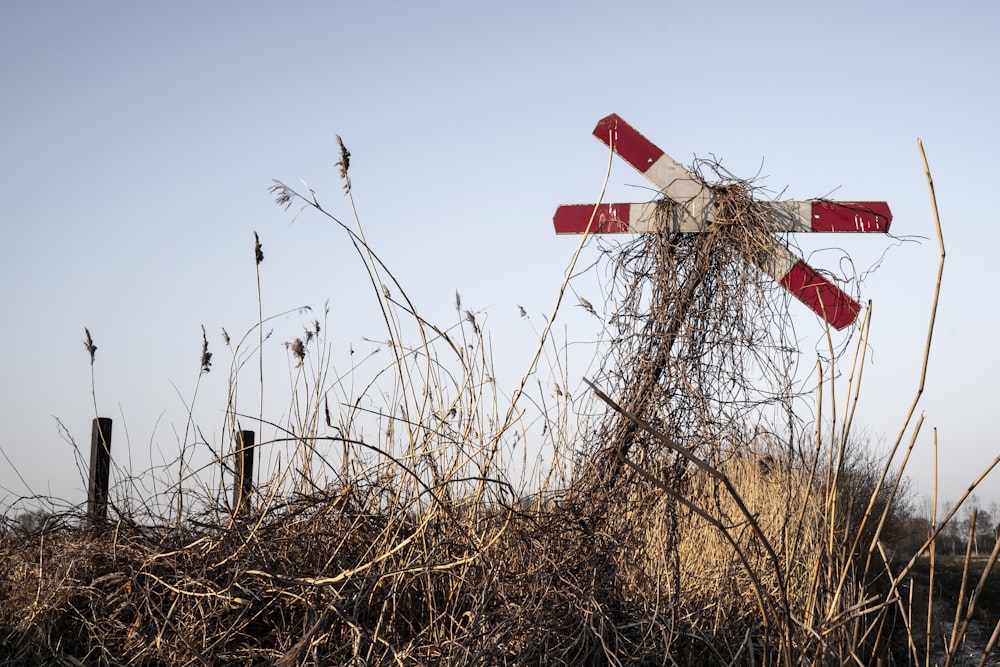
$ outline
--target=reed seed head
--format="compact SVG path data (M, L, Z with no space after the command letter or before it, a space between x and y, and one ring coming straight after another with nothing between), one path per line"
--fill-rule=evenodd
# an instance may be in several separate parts
M201 356L201 373L208 373L211 369L211 362L212 354L208 349L208 345L206 331L204 325L202 325L203 340Z
M582 297L578 296L579 304L582 307L591 314L595 316L597 315L596 311L592 304L586 299Z
M297 361L296 367L300 367L304 364L304 360L306 353L304 342L299 338L296 338L295 341L290 344L290 348L293 355Z
M94 364L97 347L94 343L88 328L85 327L85 337L84 344L90 356L91 364L92 366Z
M350 193L351 189L351 184L348 172L350 165L350 160L351 154L346 148L339 134L336 137L340 152L341 159L335 164L339 169L340 176L344 183L345 193Z
M257 265L263 262L264 256L262 250L262 246L257 232L254 230L255 248L255 260Z
M471 324L476 334L480 334L480 329L472 312L466 309L465 314L466 320Z
M278 205L283 207L287 210L290 206L295 195L294 191L280 181L276 180L272 180L273 185L268 188L268 191L275 196L275 203Z

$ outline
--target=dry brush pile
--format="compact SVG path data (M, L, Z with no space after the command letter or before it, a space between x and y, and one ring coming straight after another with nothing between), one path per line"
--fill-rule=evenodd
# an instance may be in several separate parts
M850 420L800 419L795 377L799 357L782 303L746 257L767 252L767 230L754 207L751 183L732 181L716 187L718 221L710 233L649 235L609 250L611 320L601 366L575 410L596 415L574 431L568 396L532 423L523 408L538 356L514 393L500 391L477 317L455 302L462 324L444 330L425 321L362 236L325 211L311 190L305 196L276 181L273 191L281 205L300 203L340 224L362 258L386 324L393 360L359 395L339 397L330 386L319 323L289 348L302 367L290 419L265 444L287 444L286 462L236 511L223 488L195 493L182 457L178 482L158 505L118 496L109 521L90 527L78 511L55 514L28 526L8 518L0 539L0 653L2 664L664 665L904 663L919 656L913 612L901 590L905 575L881 537L899 516L899 469L852 465ZM523 447L550 447L552 464L526 484L510 472ZM226 451L211 465L230 472L237 412L231 402ZM350 196L349 153L342 147L341 173ZM865 346L859 344L850 371L863 364ZM554 347L546 328L537 354ZM820 368L820 388L837 371Z

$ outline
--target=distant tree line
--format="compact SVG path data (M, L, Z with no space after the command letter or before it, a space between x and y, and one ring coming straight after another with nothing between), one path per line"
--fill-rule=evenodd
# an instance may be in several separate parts
M1000 536L1000 506L996 501L985 506L976 495L972 495L955 516L939 533L936 540L937 554L946 556L951 555L964 556L968 550L974 556L986 556L991 552ZM898 555L912 555L929 537L933 529L932 521L931 502L925 499L920 508L904 518L900 527L896 549ZM941 508L937 516L939 521L949 514L954 507L954 502L946 502Z

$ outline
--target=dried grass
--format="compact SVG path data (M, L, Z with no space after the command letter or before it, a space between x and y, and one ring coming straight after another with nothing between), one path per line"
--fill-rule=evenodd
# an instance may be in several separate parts
M555 665L622 665L901 664L918 660L919 615L900 593L909 565L896 566L882 538L900 498L899 470L852 456L849 420L828 436L805 437L792 381L798 360L783 308L747 257L767 252L770 241L754 206L752 184L732 180L716 188L718 223L707 235L654 234L608 251L612 343L577 410L599 415L578 437L572 428L567 377L552 378L557 405L542 412L542 431L525 422L518 404L532 370L508 404L497 387L482 325L455 293L457 324L441 328L426 322L362 236L326 212L311 189L306 197L277 181L272 189L280 206L298 201L340 224L358 250L385 321L392 361L356 394L338 384L318 319L288 346L294 379L289 421L257 447L287 447L284 460L234 514L223 484L190 492L205 470L190 470L181 456L178 481L156 502L119 494L111 521L91 527L79 511L49 516L39 525L6 519L0 539L0 664ZM235 407L239 369L264 344L262 314L258 313L257 346L250 352L224 335L233 355L226 425L228 447L210 467L229 474L241 417ZM552 447L552 464L529 486L512 475L513 450L529 439ZM341 175L350 196L349 155L339 138ZM201 372L211 361L203 329ZM579 296L579 306L596 315L594 304ZM538 356L548 344L548 322Z

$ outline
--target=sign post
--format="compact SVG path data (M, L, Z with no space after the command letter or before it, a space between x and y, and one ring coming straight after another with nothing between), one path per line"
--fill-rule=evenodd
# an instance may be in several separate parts
M559 234L583 234L590 224L590 233L703 233L711 230L717 216L715 192L699 176L686 169L618 116L613 113L599 122L593 134L644 176L673 204L666 217L659 202L638 203L565 205L558 207L554 217L555 232ZM855 321L862 306L795 254L772 233L787 232L888 232L892 217L886 202L837 202L819 199L805 201L755 202L768 227L770 243L766 253L756 253L749 258L764 272L836 329L843 329Z

